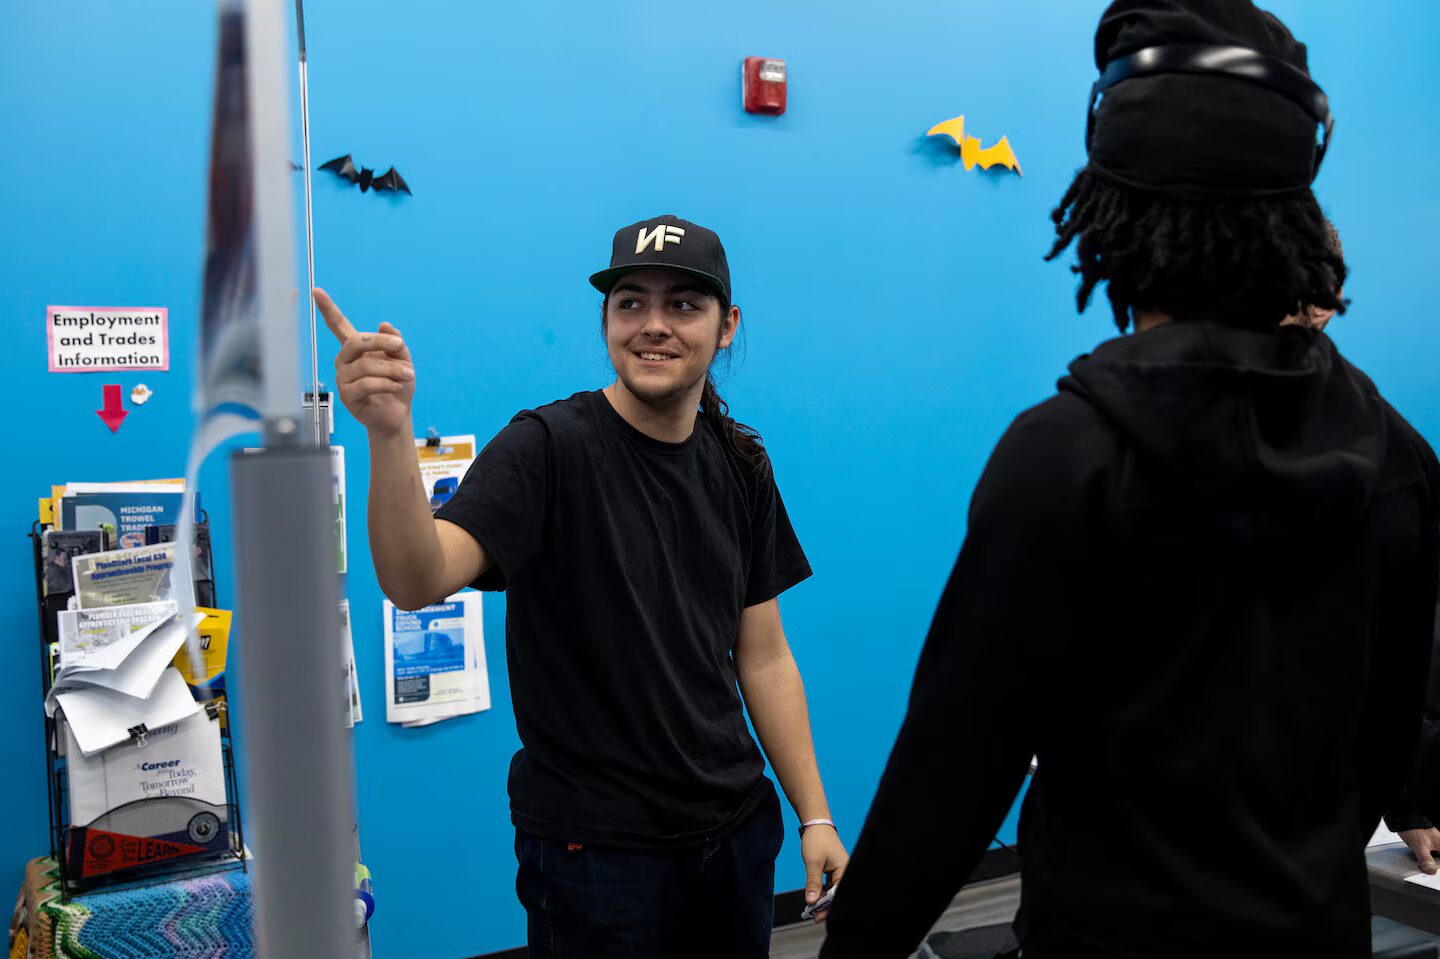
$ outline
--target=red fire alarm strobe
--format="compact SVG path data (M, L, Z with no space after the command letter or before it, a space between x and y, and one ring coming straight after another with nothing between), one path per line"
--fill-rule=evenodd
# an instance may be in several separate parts
M744 60L742 74L743 80L742 84L744 109L748 112L770 115L782 115L786 108L786 65L784 60L764 57L748 57Z

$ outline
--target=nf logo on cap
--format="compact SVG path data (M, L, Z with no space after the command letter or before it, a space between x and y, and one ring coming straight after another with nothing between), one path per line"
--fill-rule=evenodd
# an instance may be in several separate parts
M724 249L717 234L703 226L669 214L650 218L619 228L613 235L610 266L590 276L590 284L607 295L619 277L637 270L665 269L685 273L701 281L706 289L713 291L723 304L730 304L731 293L729 269Z
M639 230L635 250L635 254L639 254L652 244L657 252L663 251L667 241L675 245L679 245L685 233L685 229L675 226L661 223L648 232L643 227Z

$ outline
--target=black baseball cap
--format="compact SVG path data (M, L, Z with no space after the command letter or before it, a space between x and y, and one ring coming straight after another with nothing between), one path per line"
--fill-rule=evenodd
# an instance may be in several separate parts
M620 229L614 236L610 267L591 275L590 284L606 295L620 277L634 271L653 268L673 269L689 274L701 280L727 304L731 302L730 274L725 252L717 233L672 215L668 214L642 221Z

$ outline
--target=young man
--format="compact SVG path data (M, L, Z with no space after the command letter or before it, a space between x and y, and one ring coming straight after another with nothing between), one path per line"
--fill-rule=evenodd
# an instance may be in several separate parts
M508 592L507 653L521 749L511 763L509 788L519 864L517 890L527 913L531 957L765 957L773 920L773 864L783 839L779 803L745 721L745 708L802 826L808 902L818 899L825 874L837 879L848 860L830 817L814 758L803 686L782 629L777 596L811 574L756 433L731 418L709 374L713 360L730 345L739 324L724 249L715 233L671 215L626 226L615 235L611 265L590 278L605 297L601 322L616 379L608 386L520 414L483 450L458 491L432 518L417 466L410 412L415 377L410 355L393 325L358 334L321 290L315 298L341 344L336 380L342 402L367 427L371 447L370 536L379 585L397 606L419 608L468 585Z
M1054 255L1078 241L1081 306L1104 283L1122 335L1073 363L1056 396L1020 416L1000 441L973 495L966 539L923 648L907 716L830 915L822 959L906 957L986 852L1035 756L1039 758L1021 817L1022 902L1015 929L1026 959L1257 956L1369 957L1368 887L1363 847L1384 809L1398 798L1420 726L1436 593L1440 473L1433 451L1320 332L1280 322L1301 304L1335 310L1346 269L1310 188L1320 158L1315 133L1328 112L1307 76L1305 50L1276 19L1243 0L1117 0L1103 16L1096 42L1100 98L1088 139L1089 159L1057 209Z

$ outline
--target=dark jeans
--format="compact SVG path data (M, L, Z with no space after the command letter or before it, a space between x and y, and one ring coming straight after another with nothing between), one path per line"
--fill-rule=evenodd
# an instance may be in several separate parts
M774 864L784 839L778 798L772 788L759 807L727 835L697 847L660 851L641 851L573 844L517 831L517 892L527 914L530 959L766 959L773 922Z

